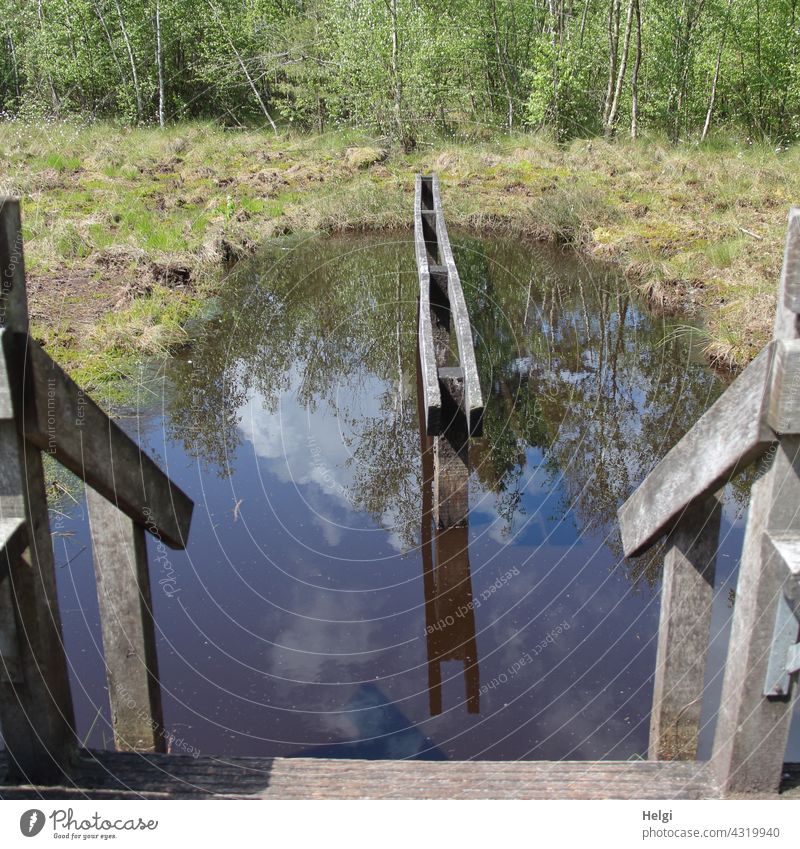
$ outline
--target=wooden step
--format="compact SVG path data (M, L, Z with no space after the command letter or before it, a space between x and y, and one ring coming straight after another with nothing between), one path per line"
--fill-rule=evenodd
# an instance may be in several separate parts
M5 762L0 754L0 798L166 798L335 799L514 799L693 799L720 798L707 764L698 762L624 761L586 761L446 762L341 760L298 758L225 758L81 751L70 780L56 788L4 786Z

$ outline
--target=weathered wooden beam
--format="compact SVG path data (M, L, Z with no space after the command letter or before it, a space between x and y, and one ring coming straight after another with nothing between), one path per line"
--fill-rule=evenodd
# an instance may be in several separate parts
M775 620L786 574L765 533L790 531L797 523L797 512L800 501L800 437L786 437L777 445L769 469L753 485L737 586L734 613L712 758L719 779L726 793L771 792L778 788L786 748L792 707L790 698L768 699L762 694L771 652Z
M19 199L0 196L0 328L4 327L15 330L28 331L28 317L20 207Z
M361 760L306 758L196 757L152 754L135 755L107 752L82 752L76 763L76 779L81 797L86 792L89 797L204 798L331 799L335 798L392 799L698 799L719 798L719 791L706 763L634 761L487 761ZM20 798L18 789L0 785L0 797ZM65 788L60 798L74 798L76 791ZM27 787L28 798L36 793Z
M422 384L425 410L426 432L432 435L439 432L441 417L441 398L436 368L437 364L434 349L431 319L430 276L428 254L422 220L423 178L417 174L415 185L414 221L415 233L415 252L420 286L418 324L418 343L420 364L422 372Z
M770 343L658 464L618 511L623 547L626 556L635 556L642 553L670 528L692 502L718 490L731 476L761 455L777 437L767 425L765 411L769 396L768 390L775 345Z
M800 208L792 207L789 213L787 232L783 264L783 279L782 286L784 295L783 300L786 311L791 315L797 316L800 312Z
M771 372L769 394L765 414L767 423L776 435L800 434L800 339L776 340Z
M14 614L14 606L10 581L0 582L0 687L6 684L22 684L23 682L18 651L18 634ZM0 694L0 714L2 714L2 707L5 700ZM5 698L13 697L13 690L9 690ZM19 709L19 706L11 705L12 709Z
M12 331L26 331L28 323L19 203L3 199L0 203L0 388L0 517L25 519L28 547L7 560L8 572L0 587L0 629L13 645L7 645L3 653L13 659L14 669L0 685L0 720L13 774L20 780L49 784L64 780L75 745L73 711L58 608L52 544L43 470L40 451L19 436L17 424L21 411L16 406L12 387L15 377L1 341Z
M791 694L794 655L798 646L798 632L800 628L800 534L774 533L766 533L764 539L765 547L764 556L777 559L777 568L784 578L782 597L778 599L777 610L773 630L772 642L763 691L765 696L778 697L785 697Z
M729 646L711 761L722 790L726 794L776 791L780 783L792 712L792 694L770 700L763 695L777 617L786 579L785 565L777 555L771 538L800 535L800 436L783 436L767 457L759 477L752 486L748 518L739 572ZM797 243L797 212L793 209L780 284L774 332L775 340L798 340L798 316L790 307L796 279Z
M152 605L144 530L99 493L88 487L86 493L89 517L113 731L116 748L121 751L138 751L161 752L166 750Z
M187 542L193 506L192 500L164 474L155 462L107 416L85 392L72 381L38 344L25 335L3 332L3 347L16 381L21 433L28 442L49 453L134 520L172 548L184 548Z
M478 437L482 431L483 401L476 361L470 320L459 276L453 256L443 210L438 177L434 176L432 180L433 203L436 216L436 231L441 265L447 269L447 285L459 356L459 362L464 374L464 400L469 432Z
M692 760L696 758L706 662L709 644L716 558L718 546L721 515L721 505L717 496L705 497L683 515L668 537L663 576L657 656L649 741L649 758L656 760Z
M783 593L795 618L800 622L800 535L794 534L785 534L771 533L769 537L770 543L783 564L785 579Z
M11 562L22 555L28 544L27 522L22 518L0 518L0 583L8 573Z

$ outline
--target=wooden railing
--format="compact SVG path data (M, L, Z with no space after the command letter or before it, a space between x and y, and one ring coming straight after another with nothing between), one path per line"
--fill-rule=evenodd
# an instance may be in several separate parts
M419 327L417 356L417 398L422 470L422 505L420 546L423 568L430 714L442 713L442 663L447 660L462 662L468 712L479 713L480 684L469 554L469 439L481 430L482 403L469 316L447 235L437 177L417 176L415 199L415 239L419 287ZM455 358L450 337L455 335L459 366L447 365ZM431 365L426 371L423 361Z
M418 337L427 429L429 436L441 433L446 424L442 416L442 380L458 382L470 435L480 436L482 425L483 403L476 362L470 321L457 269L453 257L443 212L438 177L417 175L415 187L414 223L416 256L420 287L420 299ZM454 366L448 363L454 357L449 342L451 328L455 335L458 361Z
M194 504L124 432L87 396L28 334L28 316L19 201L0 198L0 551L0 721L9 758L19 780L31 783L63 782L76 746L72 704L57 601L53 551L41 451L47 452L87 483L87 498L114 738L117 748L124 751L166 751L145 540L145 530L171 548L185 548Z
M625 554L637 555L667 536L650 751L655 760L696 758L720 522L719 490L731 476L760 459L759 474L753 485L711 765L716 778L709 779L707 766L659 765L657 776L641 764L617 764L602 775L633 776L631 786L608 789L612 796L674 796L700 777L690 796L776 791L780 783L800 654L797 644L800 589L800 210L791 210L773 341L655 468L619 512ZM69 777L77 742L56 594L53 553L41 452L47 451L86 482L114 736L117 749L155 753L165 749L144 531L175 549L185 547L193 503L75 384L29 336L19 203L0 199L0 643L0 721L11 765L18 780L46 785ZM479 433L483 408L468 316L445 225L436 178L416 178L415 237L420 284L419 345L423 432L441 437L434 442L434 462L441 465L431 507L438 529L465 526L467 507L463 448L470 435ZM529 765L509 764L513 796L534 796L540 790L540 773ZM298 761L274 762L261 769L273 787L281 768L296 781ZM411 765L414 778L427 796L431 791L426 765ZM92 787L85 756L72 775ZM454 445L451 415L462 414L461 439ZM554 795L569 794L573 777L548 789ZM451 365L450 332L455 333L459 364ZM164 775L156 754L142 760ZM658 791L641 782L670 778ZM134 769L133 759L113 764L116 770ZM469 764L469 775L481 782L479 765ZM542 763L543 776L563 765ZM325 767L339 777L340 763ZM582 776L598 766L579 767Z
M618 512L625 555L639 555L666 535L664 571L654 700L651 718L650 757L660 759L695 759L709 637L720 520L719 489L742 469L759 460L758 477L753 485L735 599L732 627L711 763L723 794L778 791L784 761L798 667L798 620L800 616L800 333L800 209L791 209L772 341L661 461Z

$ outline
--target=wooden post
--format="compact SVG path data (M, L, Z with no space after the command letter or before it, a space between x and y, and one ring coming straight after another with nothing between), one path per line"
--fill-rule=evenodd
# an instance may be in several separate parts
M709 644L716 556L719 538L721 507L718 497L708 496L689 508L667 538L668 549L664 563L657 657L649 742L649 758L659 760L694 760L696 755L706 662Z
M73 711L58 608L53 553L41 452L27 442L22 431L24 417L21 373L17 369L9 371L4 353L0 352L0 514L4 519L25 518L28 546L22 554L6 553L8 591L0 592L0 628L9 640L15 640L16 673L0 683L0 716L5 744L10 755L10 778L20 781L43 784L63 781L75 743ZM28 323L19 201L0 198L0 317L1 335L9 331L27 331Z
M763 463L760 477L753 485L737 588L732 627L712 757L713 766L723 794L774 792L779 788L792 711L792 696L768 699L763 693L779 601L786 578L785 566L774 553L769 534L800 534L800 436L781 436ZM790 295L797 290L797 277L800 272L800 229L798 225L799 210L792 209L790 217L774 333L777 340L798 339L798 317L787 304L795 303ZM785 389L796 394L797 386Z
M144 529L94 490L87 487L86 493L89 516L113 730L116 748L120 751L165 752L166 746L157 660L155 635Z

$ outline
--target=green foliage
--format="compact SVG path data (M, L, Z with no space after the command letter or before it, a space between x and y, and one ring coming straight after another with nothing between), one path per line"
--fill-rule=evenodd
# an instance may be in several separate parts
M214 118L229 126L262 122L319 131L350 126L393 138L409 148L435 134L478 135L492 128L547 127L560 141L604 131L626 132L633 112L633 76L637 66L639 129L664 132L674 139L701 134L711 105L711 128L733 128L755 138L784 142L800 136L800 23L797 0L595 0L522 4L511 0L269 0L39 0L34 4L0 0L4 49L0 55L0 112L12 116L80 114L143 123L196 117ZM637 38L637 7L641 12L641 39ZM618 106L610 108L619 77Z

